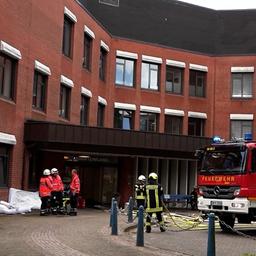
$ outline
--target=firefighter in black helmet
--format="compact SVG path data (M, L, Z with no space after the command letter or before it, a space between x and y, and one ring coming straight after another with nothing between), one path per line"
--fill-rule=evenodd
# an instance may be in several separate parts
M149 174L148 181L148 185L146 185L146 211L147 215L146 222L146 232L149 233L151 232L151 220L153 213L155 213L157 217L160 227L161 232L163 232L166 230L164 224L162 217L163 206L162 205L163 189L160 184L157 183L157 181L158 177L156 173L153 172Z

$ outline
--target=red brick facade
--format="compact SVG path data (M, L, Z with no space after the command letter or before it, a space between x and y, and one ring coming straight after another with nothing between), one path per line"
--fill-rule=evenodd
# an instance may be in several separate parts
M105 98L107 102L104 128L113 128L113 120L114 102L136 104L137 109L135 113L135 130L139 130L139 111L140 105L152 106L161 108L159 124L159 132L164 132L164 108L177 109L183 110L185 114L183 122L183 135L187 135L188 119L187 111L202 112L207 113L205 135L209 137L216 133L228 139L230 135L230 113L255 113L255 99L245 100L231 100L231 74L230 70L232 66L253 66L256 60L255 56L213 57L165 47L122 39L114 38L74 0L39 1L18 1L2 0L0 4L0 39L21 51L22 59L18 61L14 102L0 98L0 132L16 135L17 144L12 147L9 171L9 187L21 188L23 184L27 185L27 164L23 141L24 131L24 123L27 119L63 122L70 124L80 124L80 107L81 85L92 91L92 97L90 101L89 126L97 126L97 116L98 96ZM138 53L138 59L136 63L136 82L134 88L115 86L115 66L116 50ZM51 69L51 74L48 79L46 113L39 112L32 109L32 96L35 59L46 65ZM162 58L160 85L160 91L148 91L140 88L142 55L148 55ZM170 59L185 62L184 82L183 95L173 95L165 92L165 59ZM190 63L201 65L208 67L206 93L206 98L189 97L189 67ZM65 6L75 14L78 21L74 25L73 48L72 59L64 56L62 52L63 22ZM70 120L65 120L59 117L58 111L59 107L60 81L61 74L73 80L74 86L71 90ZM83 46L84 34L84 25L88 26L96 34L93 40L91 72L82 67ZM106 81L102 82L99 78L99 52L101 39L111 48L107 57L107 72ZM0 189L0 198L6 198L8 189Z

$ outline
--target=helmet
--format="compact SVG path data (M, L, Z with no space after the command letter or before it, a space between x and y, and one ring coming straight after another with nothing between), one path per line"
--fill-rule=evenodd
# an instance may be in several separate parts
M146 181L146 177L144 175L140 175L138 178L139 181Z
M43 175L47 176L51 174L50 170L49 169L45 169L43 172Z
M157 180L158 179L158 175L155 173L153 172L149 174L149 178L154 179L152 180Z
M58 169L56 168L52 168L51 170L51 174L57 174L58 173Z

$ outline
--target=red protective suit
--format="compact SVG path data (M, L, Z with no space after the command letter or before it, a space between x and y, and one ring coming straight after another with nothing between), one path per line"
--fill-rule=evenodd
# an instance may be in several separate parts
M70 186L70 190L73 194L74 193L78 194L80 191L80 180L77 174L74 174L73 173L71 182Z
M53 188L50 178L47 176L43 176L42 178L41 176L39 190L39 195L40 197L44 197L51 196L51 192Z

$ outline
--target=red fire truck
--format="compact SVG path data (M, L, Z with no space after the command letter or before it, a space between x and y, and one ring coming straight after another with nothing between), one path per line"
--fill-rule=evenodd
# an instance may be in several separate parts
M206 213L213 212L220 218L220 225L223 231L229 231L229 227L224 224L225 223L233 228L237 217L238 223L249 223L256 220L256 141L220 142L218 143L214 143L202 149L198 150L196 154L199 158L200 168L198 174L198 209Z

